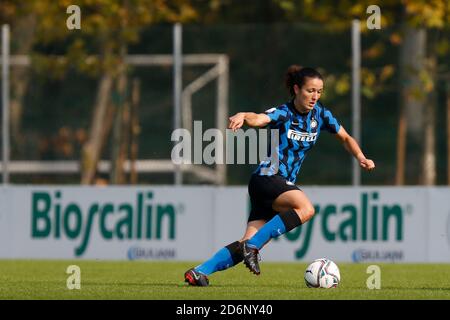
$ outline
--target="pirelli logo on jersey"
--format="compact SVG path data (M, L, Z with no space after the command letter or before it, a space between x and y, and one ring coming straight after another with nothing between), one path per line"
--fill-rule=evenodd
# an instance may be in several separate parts
M287 135L289 139L292 139L297 141L308 142L313 142L316 140L317 136L317 132L313 133L301 132L290 129L289 129Z

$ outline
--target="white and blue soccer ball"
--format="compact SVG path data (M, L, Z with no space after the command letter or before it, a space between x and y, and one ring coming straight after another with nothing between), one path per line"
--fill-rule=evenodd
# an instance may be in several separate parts
M313 288L333 288L337 287L340 282L340 272L338 267L332 260L325 258L321 258L313 261L306 269L304 276L305 282L308 287Z

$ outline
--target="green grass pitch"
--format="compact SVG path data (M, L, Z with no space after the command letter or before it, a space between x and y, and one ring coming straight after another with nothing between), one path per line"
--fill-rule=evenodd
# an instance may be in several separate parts
M70 260L0 260L0 299L121 299L178 300L248 300L278 300L337 299L341 300L352 299L362 300L371 299L441 299L450 300L450 264L392 264L372 263L379 266L381 271L381 289L367 289L366 282L371 275L367 273L368 264L338 263L341 273L341 283L336 289L311 289L306 287L302 276L307 263L283 263L261 262L261 276L254 276L242 264L223 272L218 272L210 276L210 287L189 287L183 280L183 272L199 262L127 262ZM81 271L81 289L67 289L67 280L70 275L66 272L68 265L78 265Z

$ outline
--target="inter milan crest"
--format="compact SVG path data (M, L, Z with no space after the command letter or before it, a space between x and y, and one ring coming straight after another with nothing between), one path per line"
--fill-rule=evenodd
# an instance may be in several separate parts
M313 129L315 129L317 126L317 121L313 118L311 121L310 127Z

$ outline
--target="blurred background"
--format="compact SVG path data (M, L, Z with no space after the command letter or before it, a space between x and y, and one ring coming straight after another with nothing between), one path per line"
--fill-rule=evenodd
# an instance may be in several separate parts
M217 127L218 106L221 102L226 108L225 126L228 116L240 111L260 112L288 101L290 97L284 85L284 75L289 65L296 64L318 68L325 78L325 92L321 100L330 109L348 131L352 133L352 21L360 20L360 68L361 134L359 139L365 154L376 162L377 170L361 174L361 185L450 185L450 2L443 0L364 1L278 0L243 1L231 0L57 0L1 0L0 5L0 25L9 27L9 113L7 121L3 112L1 145L5 144L5 122L8 123L9 145L8 181L14 184L171 184L175 182L174 167L170 162L172 147L171 134L175 127L174 94L174 27L178 22L182 55L199 61L182 63L181 89L185 90L196 81L204 81L189 97L192 110L191 120L202 120L203 130ZM352 158L331 135L323 134L316 148L309 153L297 181L302 185L352 185ZM188 170L183 174L183 184L212 184L245 185L256 165L227 165L225 180L216 179ZM380 29L369 29L369 5L380 7ZM221 60L226 68L215 75L208 74ZM79 6L80 20L76 20L70 5ZM323 163L318 172L316 163Z

